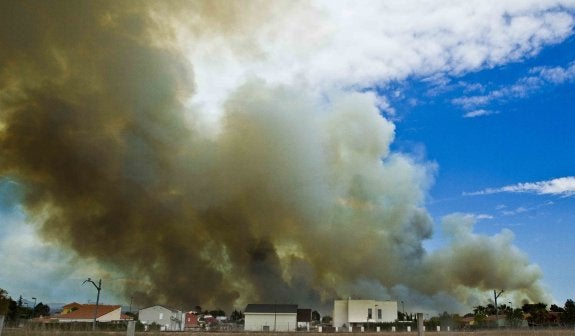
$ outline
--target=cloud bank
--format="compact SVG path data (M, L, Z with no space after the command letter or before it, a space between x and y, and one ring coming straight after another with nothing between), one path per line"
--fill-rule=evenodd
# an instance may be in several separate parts
M140 304L201 305L227 308L259 301L320 305L340 296L406 296L422 307L442 300L451 304L474 304L493 288L503 288L519 300L539 301L547 297L540 284L541 272L513 245L510 231L489 238L472 234L473 221L463 215L445 218L445 230L454 237L448 246L428 254L421 244L432 235L432 222L424 206L426 193L432 183L435 166L389 150L395 135L395 125L381 115L379 107L393 112L386 99L366 89L409 76L465 72L517 60L570 35L574 22L569 3L540 1L441 3L384 3L318 2L198 1L186 2L110 1L73 3L56 1L38 3L22 1L0 4L0 107L0 175L20 186L19 204L42 239L82 258L92 260L116 281L121 295L132 297Z
M489 188L479 191L469 193L465 193L465 195L485 195L499 193L533 193L543 195L547 195L570 196L575 195L575 177L569 176L545 181L521 183L506 186L498 188Z

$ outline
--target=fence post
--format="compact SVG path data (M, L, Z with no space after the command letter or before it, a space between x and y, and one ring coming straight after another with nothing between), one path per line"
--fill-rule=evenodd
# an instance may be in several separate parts
M134 336L135 334L135 329L136 321L128 321L127 330L127 336Z
M4 324L5 315L4 317L4 315L0 315L0 336L1 336Z
M418 336L423 336L425 329L424 325L423 324L423 313L417 313L417 317L418 331Z

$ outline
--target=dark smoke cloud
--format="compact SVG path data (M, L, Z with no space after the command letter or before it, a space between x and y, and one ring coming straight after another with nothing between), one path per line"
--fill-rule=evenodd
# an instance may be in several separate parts
M56 242L85 258L95 258L106 269L125 276L124 295L133 296L140 304L164 303L176 306L219 306L225 308L258 301L317 304L346 295L374 295L374 290L400 288L424 296L445 293L463 301L497 285L516 293L517 299L538 299L545 295L539 288L540 273L512 246L510 237L475 237L465 219L447 219L469 229L459 233L451 246L428 255L421 243L431 236L432 221L422 205L434 168L388 150L394 136L394 125L381 117L373 94L336 92L321 101L303 87L270 85L256 79L249 79L226 99L217 137L198 126L203 111L186 106L186 100L194 94L193 66L175 46L178 26L189 16L188 29L199 41L218 36L229 37L229 44L246 47L250 42L238 32L248 33L264 21L258 16L240 17L251 8L228 7L219 2L175 2L167 4L142 1L46 2L4 1L0 6L0 174L19 182L24 190L23 202L29 216L43 218L38 228L44 238ZM486 269L501 258L517 266L488 275ZM490 252L490 258L476 259L476 252Z

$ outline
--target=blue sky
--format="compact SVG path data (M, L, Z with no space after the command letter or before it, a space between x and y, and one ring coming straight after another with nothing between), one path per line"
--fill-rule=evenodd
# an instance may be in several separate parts
M515 243L543 270L545 283L561 305L575 294L572 280L575 275L575 268L570 261L575 249L573 243L575 236L575 200L572 187L567 192L552 194L539 194L535 191L486 193L477 195L472 193L488 189L573 176L575 164L575 73L573 69L575 58L575 38L571 36L561 43L544 48L539 54L511 63L458 76L442 76L438 78L414 78L400 82L391 90L402 90L401 96L391 101L397 112L397 139L394 145L397 150L424 154L427 160L435 161L439 166L434 184L429 193L428 209L438 224L443 216L455 212L472 214L478 217L477 232L493 235L505 227L515 233ZM542 69L559 71L565 76L555 80L541 75ZM477 104L463 104L471 97L492 97L494 92L504 92ZM436 226L436 236L426 245L431 249L442 240L440 226ZM475 111L488 111L475 116L467 115ZM393 97L393 91L387 94Z
M539 289L542 284L558 305L575 296L572 262L575 215L575 4L572 0L366 1L316 1L273 1L258 4L258 11L238 1L214 7L195 0L175 9L167 2L137 2L111 8L104 4L79 3L76 12L53 10L55 17L45 15L41 6L1 4L0 23L0 60L6 68L0 73L0 149L6 156L0 162L0 286L14 296L37 297L47 302L86 301L94 295L92 287L80 285L88 277L105 279L104 302L127 301L136 287L143 294L140 302L162 299L179 303L244 304L258 295L269 299L279 292L256 284L271 283L301 294L292 284L308 286L310 303L331 296L374 296L408 301L415 309L465 311L490 299L494 278L515 287L507 300L546 297ZM472 248L501 248L492 254L501 257L498 276L464 275L471 262L461 259L474 239L483 242ZM231 257L247 251L236 242L265 240L272 236L263 246L278 254L270 273ZM200 269L207 275L196 291L166 290L165 278L183 279ZM159 241L154 229L166 224L182 233ZM247 226L232 239L217 232L237 223ZM83 244L95 232L115 239ZM362 250L343 262L339 250ZM121 230L127 227L138 234L136 244ZM147 273L150 257L154 259L160 273ZM358 246L340 237L351 237L372 243ZM152 240L157 249L143 257L141 252ZM193 260L189 263L172 263L174 255ZM32 193L32 204L25 204L23 190ZM118 257L101 252L119 247ZM305 230L315 239L303 239L298 233ZM204 229L201 239L189 227ZM209 294L225 287L221 298ZM444 275L437 265L458 274ZM301 278L281 278L287 274L303 274ZM454 245L451 237L470 240ZM281 232L270 235L268 223ZM318 254L319 242L328 242ZM414 277L402 270L413 269Z

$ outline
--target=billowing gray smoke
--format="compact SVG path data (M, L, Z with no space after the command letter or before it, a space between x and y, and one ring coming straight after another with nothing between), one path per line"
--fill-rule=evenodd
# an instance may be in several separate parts
M158 3L118 1L3 1L0 8L0 173L23 187L25 208L30 217L43 217L39 230L44 237L83 257L96 258L103 267L126 276L125 293L142 304L155 302L187 307L197 304L226 308L250 302L293 302L317 305L337 297L412 295L412 303L443 294L465 303L494 288L503 288L519 299L538 300L545 296L539 285L540 273L512 243L509 231L491 238L472 234L470 218L453 216L444 221L453 238L452 244L430 254L423 249L422 242L432 234L432 223L423 205L434 166L416 162L405 155L388 152L394 137L394 125L380 116L374 94L334 91L320 99L304 86L272 85L252 77L225 98L217 131L203 129L201 107L185 103L194 95L194 67L175 46L174 23L163 17L190 15L189 30L202 39L229 35L233 41L247 24L238 17L242 8L223 9L221 2Z

